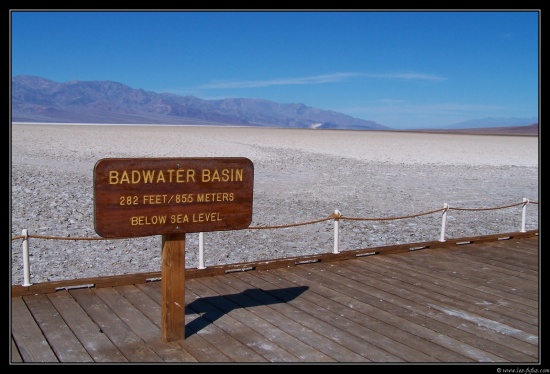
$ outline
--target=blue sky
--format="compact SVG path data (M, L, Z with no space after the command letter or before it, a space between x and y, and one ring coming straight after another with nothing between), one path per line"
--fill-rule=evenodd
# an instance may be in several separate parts
M339 112L397 129L443 127L467 120L485 118L537 118L539 111L540 11L284 11L218 12L176 11L166 12L144 11L23 11L11 10L11 75L37 75L56 82L104 80L119 82L136 89L182 95L192 95L203 99L240 98L260 98L282 103L301 103L312 107Z

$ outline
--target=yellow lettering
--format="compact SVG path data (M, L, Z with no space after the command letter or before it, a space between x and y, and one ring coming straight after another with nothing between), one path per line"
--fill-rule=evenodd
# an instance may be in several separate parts
M203 213L193 214L192 217L192 222L207 222L222 221L221 217L219 216L219 212L214 212L210 213Z
M191 181L195 182L195 170L192 169L188 169L187 172L187 183L189 180L193 180Z
M210 170L208 169L203 169L202 172L202 182L209 182L210 180Z
M187 214L179 214L177 215L171 215L171 219L170 222L174 224L175 223L185 223L189 221Z
M179 169L157 170L148 169L146 170L133 170L127 171L125 170L121 172L114 170L110 170L108 176L109 184L121 184L126 183L130 184L149 183L173 183L196 182L194 169ZM209 182L210 180L209 170L205 169L203 175L203 181Z
M119 182L118 174L120 174L115 170L110 170L109 173L109 184L118 184Z
M138 170L132 170L131 173L132 178L131 179L132 184L136 184L140 182L141 178L140 174Z
M220 181L220 177L219 172L217 169L214 169L212 179L213 183L215 181Z
M154 171L152 170L143 170L142 172L144 180L144 183L152 183L154 179Z
M130 217L130 224L133 226L140 225L138 226L145 225L154 225L165 224L167 216L134 216Z
M243 169L222 169L221 171L217 169L209 170L211 169L202 169L202 182L238 182L243 181Z
M122 182L129 183L130 183L129 175L128 175L127 171L123 171L120 181L120 184L124 183Z
M166 181L164 175L164 174L161 169L157 176L157 178L156 183L160 183L162 181L164 184Z
M197 194L197 202L217 202L234 201L234 193L220 192L216 193L203 193Z
M173 179L174 178L172 178L175 171L176 170L170 169L168 170L167 170L169 177L169 182L171 183Z
M212 212L214 213L207 214L207 220L214 222L215 221L222 221L222 219L220 217L218 212ZM208 216L209 214L209 218Z
M235 181L243 181L243 169L238 169L236 170L235 171Z
M230 172L234 169L223 169L222 172L222 179L220 179L224 182L227 182L230 178L230 174L233 174Z
M165 204L167 201L167 196L169 195L143 195L143 204Z
M184 182L183 178L183 174L185 170L183 169L180 169L176 170L176 182L179 183L180 183Z

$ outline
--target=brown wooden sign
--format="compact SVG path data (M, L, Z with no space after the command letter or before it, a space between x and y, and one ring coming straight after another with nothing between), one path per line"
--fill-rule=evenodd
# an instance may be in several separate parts
M243 229L249 226L252 220L254 167L250 159L239 157L227 157L225 158L142 158L132 159L120 158L102 159L97 162L94 168L94 226L98 235L109 238L116 238Z

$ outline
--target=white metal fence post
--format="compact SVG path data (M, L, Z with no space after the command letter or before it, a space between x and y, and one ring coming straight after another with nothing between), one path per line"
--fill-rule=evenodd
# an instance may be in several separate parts
M203 232L199 232L199 262L198 269L204 269L206 268L204 264L204 243Z
M447 203L444 203L443 207L445 209L442 216L442 222L440 240L438 241L442 242L445 242L446 240L445 239L446 221L448 209L449 208Z
M31 286L30 279L30 271L29 258L28 237L28 233L27 229L23 229L22 234L24 237L22 245L23 252L23 256L24 278L24 282L21 286Z
M341 213L337 210L335 210L333 214L334 222L334 246L333 253L336 254L340 253L339 250L339 218L341 217Z
M521 228L520 232L526 232L525 225L526 227L526 211L527 205L529 202L530 201L526 198L523 198L522 217Z

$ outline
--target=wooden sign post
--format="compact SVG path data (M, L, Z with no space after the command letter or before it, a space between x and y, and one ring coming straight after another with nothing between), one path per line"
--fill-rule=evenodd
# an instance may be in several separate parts
M123 238L156 235L162 235L162 337L166 342L185 338L185 233L244 229L250 225L252 218L254 165L249 159L238 157L219 158L143 158L133 159L115 158L98 160L94 168L94 224L97 234L106 238Z
M161 316L162 336L163 340L168 341L180 340L185 338L185 272L179 269L185 269L185 234L162 235L162 252L161 291L162 295Z

